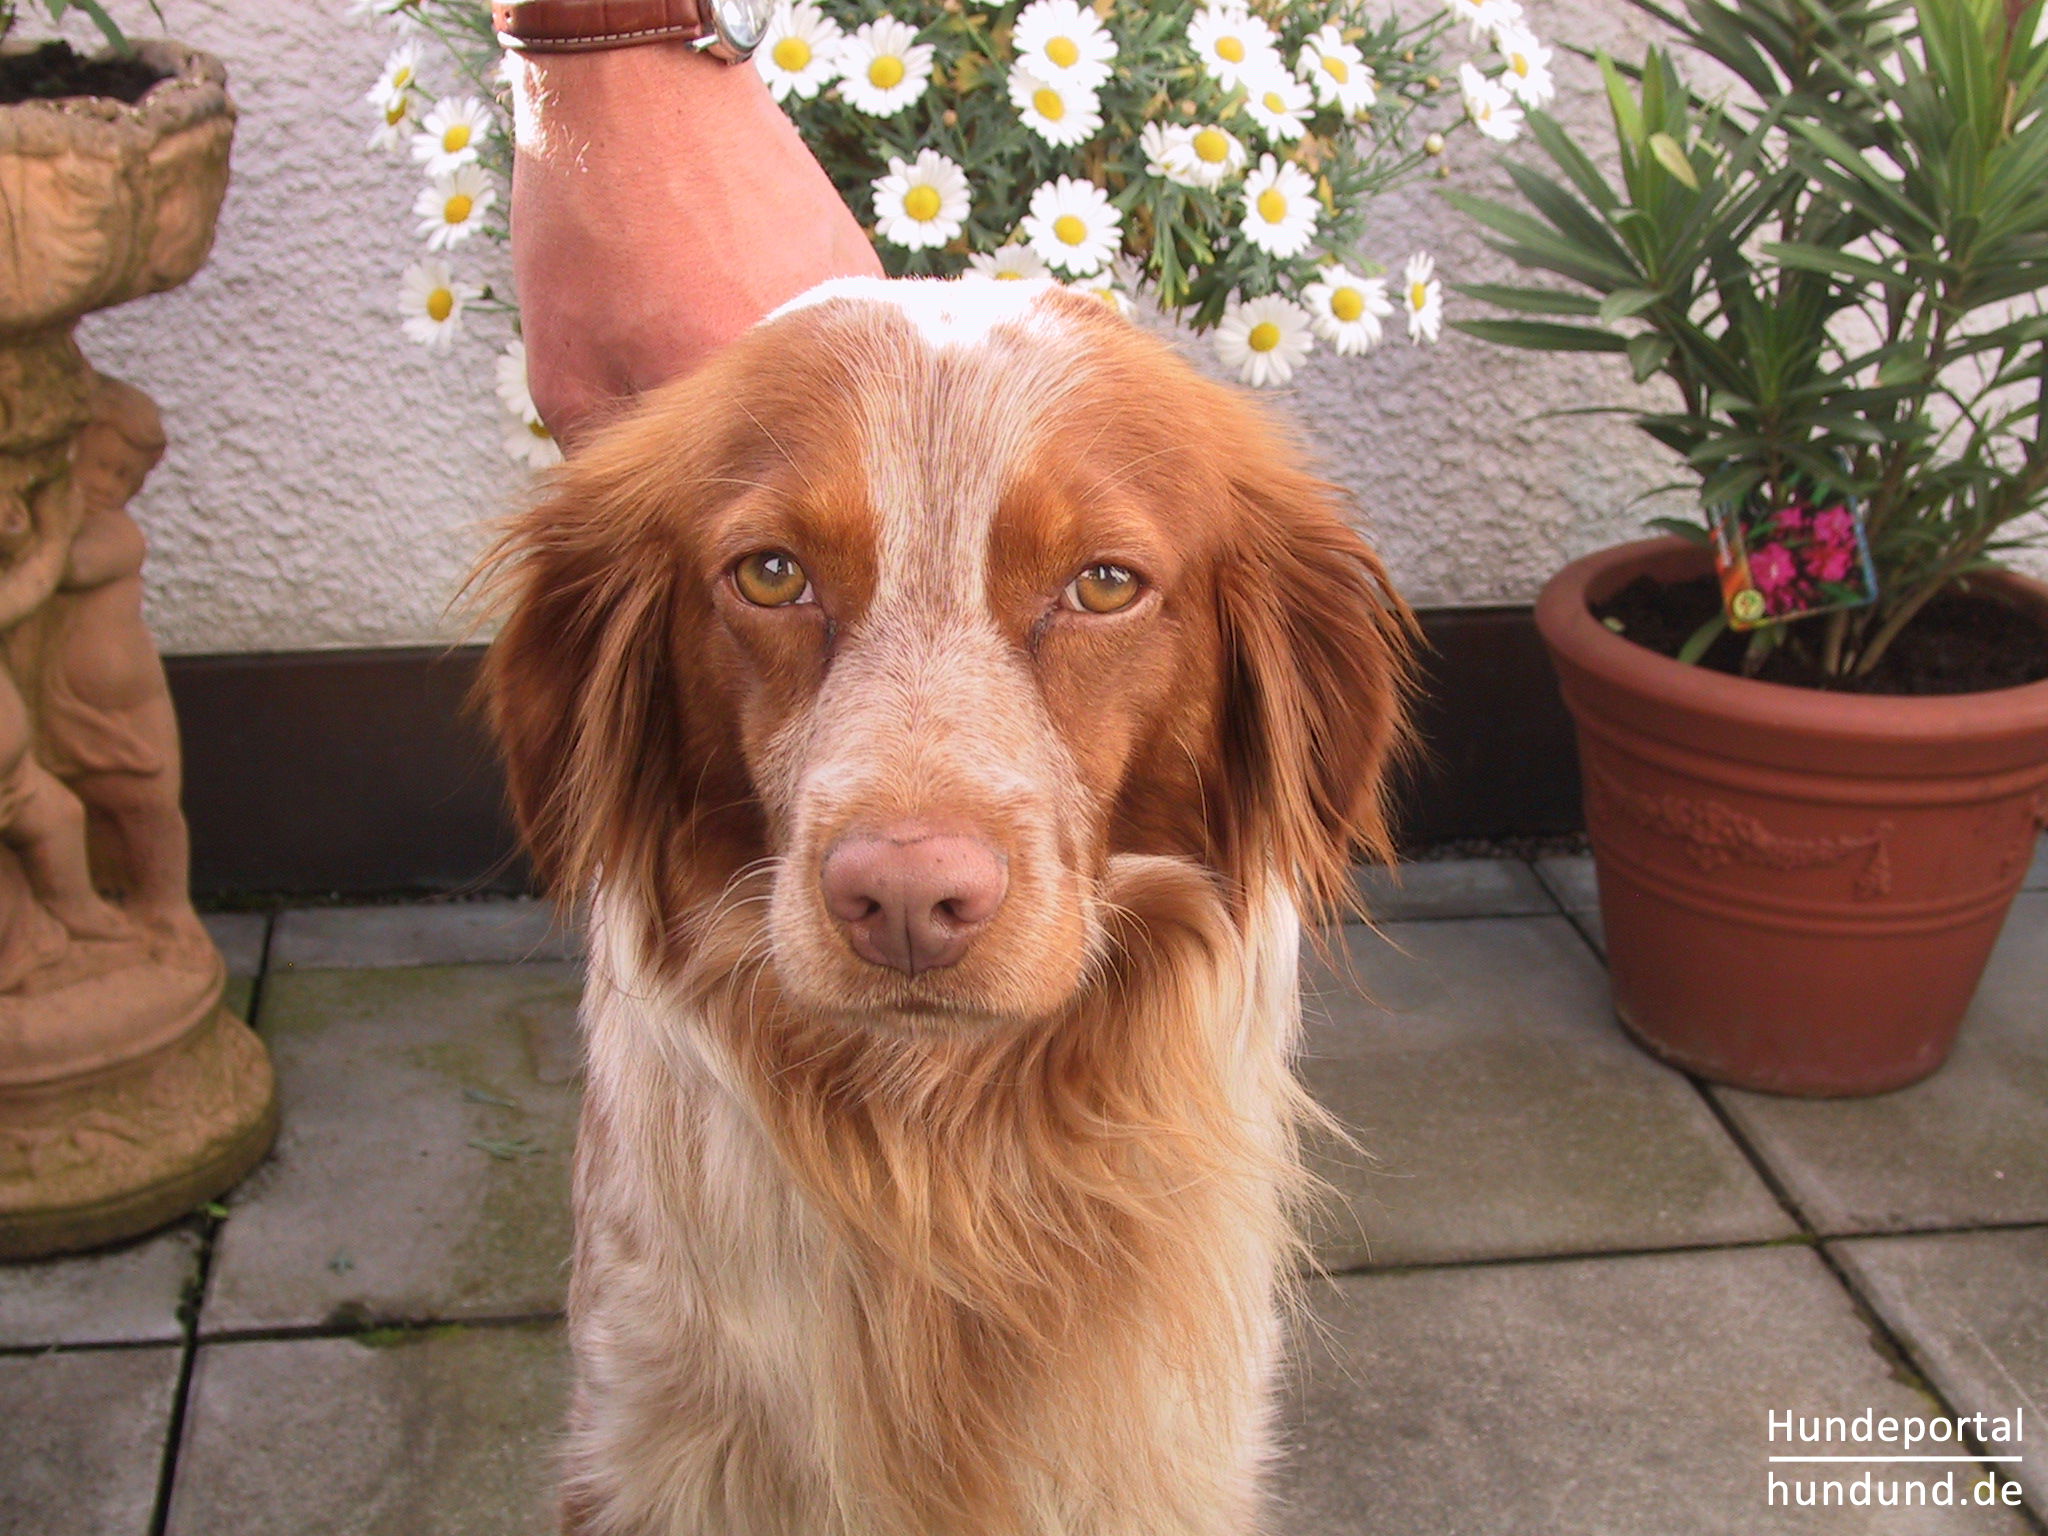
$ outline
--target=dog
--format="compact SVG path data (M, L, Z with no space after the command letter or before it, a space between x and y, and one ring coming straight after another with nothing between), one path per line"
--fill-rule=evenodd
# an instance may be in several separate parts
M575 1371L561 1509L570 1536L1238 1536L1265 1528L1258 1485L1275 1448L1269 1403L1299 1249L1300 1137L1317 1112L1293 1076L1301 934L1347 900L1354 855L1388 855L1383 779L1401 743L1413 621L1340 505L1271 420L1098 301L1050 285L974 279L826 284L602 431L508 527L483 576L503 619L481 682L521 832L541 880L588 911L587 1082L573 1176L576 1242L567 1314Z

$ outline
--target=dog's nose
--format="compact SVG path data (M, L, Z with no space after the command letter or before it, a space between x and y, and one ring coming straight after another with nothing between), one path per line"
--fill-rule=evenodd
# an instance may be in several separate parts
M864 960L911 974L953 965L961 959L973 937L1000 909L1007 891L1007 865L1001 852L981 837L911 822L843 836L826 854L820 874L824 905L846 930L853 948Z

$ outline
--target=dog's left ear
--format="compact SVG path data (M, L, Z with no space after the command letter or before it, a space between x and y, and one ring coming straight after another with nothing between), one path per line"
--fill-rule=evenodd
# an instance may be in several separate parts
M1247 892L1277 878L1307 914L1327 915L1356 904L1350 866L1356 856L1389 859L1394 851L1386 804L1388 769L1407 744L1406 703L1412 680L1413 615L1389 584L1383 564L1345 517L1341 491L1303 472L1292 446L1264 423L1248 424L1229 438L1243 450L1228 468L1234 534L1218 567L1216 589L1224 657L1222 850L1226 869Z

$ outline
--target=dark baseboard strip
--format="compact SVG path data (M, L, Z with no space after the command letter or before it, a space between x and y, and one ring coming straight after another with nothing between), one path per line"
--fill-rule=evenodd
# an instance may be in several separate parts
M194 837L194 890L205 900L512 891L528 884L502 808L502 779L467 700L482 650L468 647L181 657L167 660L184 742L187 810ZM1400 831L1407 844L1565 833L1581 826L1575 749L1553 676L1527 608L1430 610L1423 614L1425 683L1417 708L1424 749L1399 788Z

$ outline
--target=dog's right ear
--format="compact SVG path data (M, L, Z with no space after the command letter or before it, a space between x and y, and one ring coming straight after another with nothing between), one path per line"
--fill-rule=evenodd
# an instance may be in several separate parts
M661 477L636 461L634 433L603 440L587 457L559 470L546 498L510 521L471 581L502 626L484 661L478 690L504 762L512 810L540 880L560 902L581 899L601 867L609 885L634 887L652 899L667 879L696 775L687 760L689 732L680 677L680 583L689 564L678 544L683 521L662 505Z

